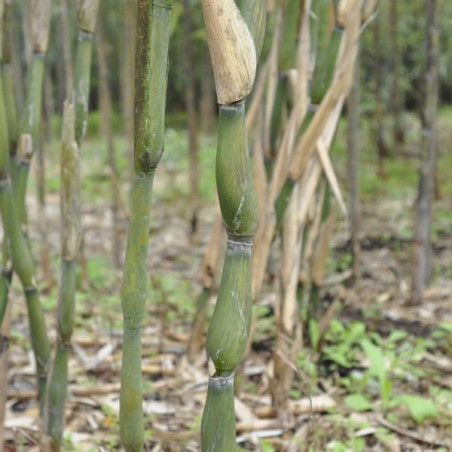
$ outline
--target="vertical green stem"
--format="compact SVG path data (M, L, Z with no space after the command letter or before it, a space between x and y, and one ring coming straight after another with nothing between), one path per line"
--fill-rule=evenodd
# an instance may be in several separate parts
M58 306L58 331L57 348L50 377L46 418L47 424L47 432L50 437L53 449L60 450L64 427L64 417L68 376L68 360L74 323L76 280L76 262L79 254L81 237L80 176L80 153L81 143L85 133L87 119L90 83L90 74L93 39L99 0L80 0L78 11L78 25L79 31L76 55L76 70L74 80L74 104L66 102L64 106L64 112L62 133L61 176L62 258L61 269L61 275Z
M20 214L22 223L26 222L25 198L31 161L39 142L39 126L41 114L42 96L42 86L44 67L44 59L45 55L40 53L34 53L30 72L27 77L27 94L23 117L20 124L20 128L18 146L13 175L13 191L16 208Z
M234 374L226 377L209 377L208 392L203 415L202 434L202 451L213 451L237 451L235 428L234 395Z
M250 263L252 243L257 221L255 193L250 168L247 145L244 101L226 106L220 104L218 147L217 152L216 171L217 185L221 211L228 235L227 247L223 272L218 297L207 335L206 348L208 358L215 368L215 373L210 377L206 404L203 416L201 430L203 451L216 451L223 452L236 450L233 383L235 370L242 360L248 342L251 316L251 298Z
M13 203L10 183L8 179L5 181L0 181L0 212L2 216L3 226L9 241L13 267L20 279L25 291L31 330L31 340L34 351L36 357L40 398L42 407L48 363L50 352L50 347L47 336L47 332L44 321L44 316L40 304L37 290L33 275L34 275L33 261L24 237L21 231L18 218L16 214L16 209Z
M9 251L7 245L6 238L5 236L2 246L2 261L0 271L0 326L2 325L3 319L6 311L6 307L8 302L9 291L12 278L12 269L11 264L9 258Z
M47 332L44 321L44 316L41 308L34 278L34 267L32 258L20 226L20 215L23 211L23 204L18 204L17 199L13 199L13 191L10 176L9 145L8 130L3 92L3 81L0 80L0 190L0 212L6 239L9 246L10 255L14 270L18 275L24 289L27 303L30 326L30 334L37 364L38 388L42 411L43 406L50 347L47 336ZM34 68L39 78L40 66L43 62L39 57L35 57ZM24 119L30 131L34 123ZM32 111L34 103L30 101L27 105ZM29 110L28 114L32 116ZM35 93L40 98L39 94Z
M152 194L153 174L136 174L131 196L130 220L122 285L121 294L124 323L123 354L121 380L120 415L120 430L122 443L127 450L141 450L143 444L144 424L142 410L141 343L141 334L144 310L148 289L147 279L148 281L147 262L150 220L150 207Z
M135 137L134 152L135 174L131 197L130 220L121 293L124 327L120 406L120 432L122 444L128 452L142 450L144 439L144 423L142 407L141 346L141 333L148 288L147 262L150 220L150 210L154 173L163 151L168 59L169 30L172 0L138 0L135 72Z
M80 174L79 149L75 140L75 116L73 104L66 102L64 108L61 165L61 205L62 227L62 259L60 287L58 305L58 330L57 349L49 381L46 419L47 423L47 432L51 438L53 449L60 450L64 424L64 412L66 396L68 372L67 363L74 321L75 299L75 278L76 260L80 245Z
M227 234L227 246L222 278L215 308L207 333L206 348L210 374L207 397L201 425L201 446L203 452L230 452L237 450L235 426L234 397L234 372L245 354L250 332L251 314L251 255L253 240L257 225L257 212L256 197L250 167L245 120L245 98L252 88L256 66L256 55L260 54L265 32L265 4L261 0L214 2L204 0L202 4L210 50L215 76L217 96L219 101L219 126L216 165L216 176L218 196L222 215ZM243 67L236 67L235 61L242 61ZM252 39L251 47L246 46L250 35ZM223 69L234 66L232 72Z

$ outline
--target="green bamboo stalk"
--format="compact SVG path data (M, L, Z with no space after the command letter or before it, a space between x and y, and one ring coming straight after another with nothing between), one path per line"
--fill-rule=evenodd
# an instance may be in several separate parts
M46 383L46 378L50 348L44 322L44 318L39 301L38 293L33 275L34 275L33 261L20 227L19 214L22 210L18 210L14 199L10 176L10 170L9 139L3 90L3 80L0 80L0 131L0 187L0 212L6 239L9 247L13 268L18 275L24 289L27 303L30 326L30 336L36 359L37 365L38 389L42 410Z
M282 34L278 56L278 68L280 72L285 72L295 67L297 41L300 22L300 16L302 12L301 4L301 0L284 0L284 26L282 30Z
M235 424L234 397L234 374L226 377L215 376L209 378L207 398L203 413L202 436L202 451L223 452L237 450Z
M320 308L320 292L323 279L316 274L315 275L311 268L312 283L308 301L308 320L313 319L318 321L318 315ZM317 241L322 240L327 240L330 238L321 233L328 219L330 218L331 206L331 189L328 182L324 180L325 188L323 191L322 208L320 218L319 230L317 232ZM313 261L313 265L316 258L318 258L314 254ZM323 276L323 272L319 272L322 276ZM322 262L323 265L326 262Z
M3 320L6 310L12 278L13 273L9 253L7 242L7 238L5 236L2 245L2 258L0 274L0 327L2 324Z
M61 205L62 227L62 257L61 278L58 305L58 331L57 348L49 380L46 420L47 424L47 432L51 439L53 450L60 450L64 424L64 412L67 388L68 370L67 366L74 321L75 300L76 260L80 245L80 175L79 148L75 140L75 114L73 105L66 102L64 107L62 141L61 172Z
M39 296L34 277L34 267L31 255L20 226L25 220L25 194L31 157L38 142L39 121L40 117L42 94L42 79L44 63L44 57L47 49L50 14L50 0L33 0L31 4L32 10L32 18L31 29L33 48L33 60L27 83L27 99L26 106L19 130L20 137L18 147L11 172L13 177L11 182L9 174L9 158L8 145L4 146L0 151L4 155L1 159L0 180L0 208L5 234L9 243L11 258L14 270L18 275L23 287L27 303L31 340L37 364L38 392L41 410L43 412L50 348L42 310L39 300Z
M343 28L337 24L330 30L329 26L331 11L335 11L335 0L321 0L313 2L312 12L313 17L311 29L311 39L315 48L316 58L315 68L310 85L311 104L315 105L319 105L322 101L330 85L333 78L336 61L342 36ZM295 182L288 177L275 204L275 209L278 231L282 226L282 220ZM271 143L276 144L276 137L279 132L281 113L281 109L276 102L272 114L272 122ZM307 113L298 133L299 136L303 134L312 120L315 114L315 110L310 109ZM281 82L277 85L280 86Z
M138 0L135 72L135 129L134 162L135 174L131 196L130 220L121 293L124 322L120 404L120 434L122 443L127 452L142 450L144 441L144 423L142 407L141 348L141 332L148 289L147 284L148 275L147 265L150 219L150 210L154 174L162 154L164 142L164 123L167 81L169 29L173 0Z
M331 34L325 49L319 48L318 51L318 55L316 61L316 65L311 84L311 102L316 105L320 104L330 85L333 77L336 59L341 41L343 29L338 26L335 26Z
M5 101L3 79L4 68L3 61L1 61L0 74L0 146L5 147L4 151L0 151L0 184L7 179L9 170L9 153L7 150L9 146L9 128L7 125L7 113L5 107ZM0 280L0 327L1 327L6 309L8 299L9 289L12 277L12 269L9 260L9 252L6 233L4 235L2 249L2 256ZM0 35L2 35L2 31L0 28Z
M262 0L237 0L237 5L241 13L244 20L248 27L254 42L257 60L258 60L262 50L264 42L266 26L266 8L262 7Z
M288 79L286 73L280 71L278 77L276 92L271 115L269 139L269 145L270 147L266 156L266 165L267 177L270 178L272 173L274 160L277 154L278 140L281 134L282 126L287 115L288 103Z
M248 342L251 316L251 285L250 262L253 237L257 223L256 202L248 155L245 122L245 107L242 101L228 106L220 105L219 130L216 169L217 186L220 206L228 237L224 267L215 309L208 330L206 343L207 357L214 366L216 372L210 377L207 399L202 422L202 450L229 451L235 450L235 436L233 390L233 378L235 370L242 360ZM225 422L229 419L233 426L226 427ZM231 184L231 177L235 182Z
M41 411L43 410L44 398L47 376L48 364L50 353L50 347L47 335L44 319L34 278L34 272L33 261L23 234L20 227L20 222L13 199L11 183L8 172L8 161L3 157L8 154L6 146L1 146L0 153L0 210L5 234L9 243L12 262L14 270L18 275L24 289L26 298L30 325L30 334L37 364L38 392L41 403ZM0 123L0 129L4 130ZM7 166L2 166L5 162Z
M14 89L13 69L11 59L11 40L10 36L11 14L11 2L4 2L4 12L3 29L4 33L2 44L2 68L3 84L4 104L6 112L10 145L10 154L12 155L15 151L17 140L17 131L18 127L17 120L17 114Z
M82 146L82 141L86 132L89 102L91 64L93 44L93 35L95 28L98 9L100 0L80 0L78 8L78 40L75 58L75 69L74 78L73 101L75 108L75 138L80 150ZM86 260L84 250L83 231L82 234L79 262L81 266L82 278L82 287L87 286L87 277Z
M288 71L294 68L295 64L296 50L300 17L302 10L300 0L287 0L283 5L283 18L284 24L282 28L282 34L279 47L278 58L278 79L276 92L272 110L270 126L270 148L267 157L266 167L269 178L273 165L273 159L275 158L277 151L278 140L281 134L284 119L291 108L291 98L288 80Z
M61 181L62 252L61 275L58 308L58 332L57 347L49 382L46 418L46 426L53 450L60 450L64 427L64 418L68 376L68 361L74 322L76 279L76 262L79 254L81 238L80 177L80 149L82 140L85 133L88 109L92 47L99 0L82 0L79 5L78 12L78 22L79 36L76 54L76 69L74 81L74 105L66 101L64 110L62 138Z
M18 139L18 146L13 171L13 194L16 207L21 217L21 224L26 223L25 197L31 160L39 144L39 131L41 115L44 65L45 56L47 52L50 20L51 0L34 0L30 1L31 9L31 32L33 52L31 67L27 77L25 106L19 128Z
M15 146L17 130L17 118L12 79L11 54L10 41L10 17L11 7L10 2L1 1L0 4L3 8L3 18L0 18L2 26L0 29L1 51L0 66L0 82L2 86L0 88L0 102L3 106L2 114L6 116L7 129L3 132L7 134L1 142L6 144L6 139L8 139L9 152L12 153ZM6 311L13 272L9 249L5 233L2 245L2 258L0 276L0 328ZM5 119L0 119L1 124L5 124Z
M75 136L77 144L80 146L86 131L88 108L91 64L92 56L94 24L88 23L83 28L80 22L80 17L85 17L83 13L83 5L87 4L89 0L85 0L79 9L79 25L78 40L75 61L74 88L75 122Z
M277 232L282 230L284 216L294 188L296 183L293 179L287 178L275 203L276 227ZM298 132L298 135L302 135L307 128L314 115L314 111L310 109L307 112Z
M27 76L26 101L24 111L19 128L19 135L18 146L14 163L13 176L13 191L15 203L17 210L20 214L22 223L26 222L25 203L25 198L31 161L39 142L39 127L41 115L42 97L42 87L44 67L45 53L34 53L30 70Z
M201 426L201 446L203 451L230 452L237 450L235 426L234 399L234 372L245 354L250 332L251 314L251 273L250 269L252 244L257 225L257 212L255 192L250 168L245 121L245 97L251 91L254 81L256 58L262 45L265 21L261 20L264 10L264 2L240 2L242 17L233 1L221 2L222 15L215 14L220 5L219 1L210 2L203 0L202 4L209 46L214 69L219 109L219 125L216 166L217 188L221 211L227 234L227 245L223 273L216 305L207 333L206 348L210 371L208 390ZM223 68L234 66L234 59L244 62L235 71L227 72ZM246 46L250 35L252 39L252 47Z

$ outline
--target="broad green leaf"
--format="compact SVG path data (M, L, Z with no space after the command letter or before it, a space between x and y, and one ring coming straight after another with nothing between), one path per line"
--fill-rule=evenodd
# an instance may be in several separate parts
M361 322L354 322L350 325L349 330L349 332L347 340L347 342L351 344L358 343L359 339L365 334L366 328L365 323Z
M374 375L377 376L381 384L386 380L386 368L383 355L380 348L377 347L371 342L367 339L363 339L361 342L361 345L365 353L371 364L370 372Z
M309 322L309 335L311 344L313 349L316 350L319 342L320 336L318 324L315 319L310 319Z
M355 411L368 411L373 409L374 405L362 394L353 394L346 397L345 400L346 405L351 409Z
M452 322L442 322L440 323L439 323L438 327L444 330L448 331L452 333Z
M380 389L383 405L384 410L386 410L388 405L389 399L391 392L392 388L392 384L391 380L387 379L385 380L380 382L381 387Z
M397 342L401 340L406 338L408 335L409 334L405 331L401 330L394 330L394 332L393 330L388 338L387 337L388 342Z
M414 420L418 423L422 423L425 419L429 418L433 418L437 417L438 413L437 409L434 403L430 400L423 397L412 395L403 395L396 398L402 404L406 406Z
M339 351L334 348L330 347L328 347L323 349L326 358L331 360L335 362L337 364L343 367L348 368L352 367L352 363L349 362L346 357L344 353L340 353Z
M263 438L261 441L260 439L260 444L262 452L274 452L275 449L266 441Z

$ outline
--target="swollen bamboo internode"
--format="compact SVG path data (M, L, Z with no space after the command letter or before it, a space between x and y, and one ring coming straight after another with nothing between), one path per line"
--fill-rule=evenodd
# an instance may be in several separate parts
M220 105L219 130L216 169L217 187L221 211L228 236L226 253L222 277L215 309L209 326L206 343L207 357L216 370L210 377L207 400L202 422L202 450L229 451L235 450L235 441L233 387L234 372L244 355L249 337L251 314L251 273L250 269L252 242L256 227L257 216L255 195L248 156L244 101L228 106Z
M207 332L206 349L211 371L206 402L201 425L202 451L229 452L236 450L234 401L234 379L235 371L244 356L249 338L251 318L251 254L253 239L257 225L257 214L256 199L250 166L245 121L245 98L252 90L256 68L256 60L262 44L265 22L264 4L260 1L240 2L238 8L233 0L203 0L202 4L210 52L214 70L219 108L219 125L216 166L217 191L222 215L227 234L227 247L221 283L215 309Z

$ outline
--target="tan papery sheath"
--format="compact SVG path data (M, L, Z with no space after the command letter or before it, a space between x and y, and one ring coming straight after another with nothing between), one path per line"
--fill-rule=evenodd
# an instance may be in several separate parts
M254 42L249 30L233 0L201 0L208 41L212 62L215 80L218 103L226 105L236 102L246 97L252 91L256 70L256 52Z

